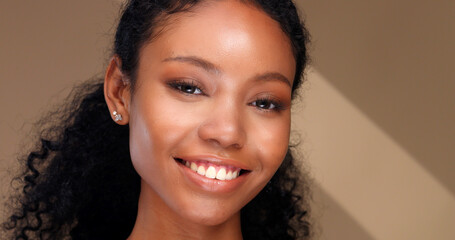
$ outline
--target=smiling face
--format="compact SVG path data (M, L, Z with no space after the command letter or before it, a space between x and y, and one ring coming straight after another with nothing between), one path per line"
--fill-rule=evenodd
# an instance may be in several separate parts
M142 207L156 214L192 223L215 226L239 218L240 209L259 193L273 175L283 160L288 147L290 126L291 88L295 72L295 63L290 43L277 22L257 8L235 1L218 1L195 7L192 12L179 15L157 38L145 45L141 51L135 88L126 106L130 128L130 148L133 165L142 179L139 215Z

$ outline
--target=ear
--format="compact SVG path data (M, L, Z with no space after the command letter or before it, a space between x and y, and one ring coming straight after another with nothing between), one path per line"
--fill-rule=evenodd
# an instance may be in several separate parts
M105 99L107 104L112 118L116 123L120 125L124 125L128 124L129 120L129 106L131 94L130 83L128 78L122 73L121 68L121 61L118 56L114 56L110 61L106 71L104 82L104 93ZM122 117L118 117L119 114Z

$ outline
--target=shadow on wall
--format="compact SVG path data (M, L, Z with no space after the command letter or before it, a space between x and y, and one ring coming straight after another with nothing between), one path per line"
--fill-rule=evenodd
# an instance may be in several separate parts
M425 168L430 172L450 191L455 195L455 179L452 174L455 169L455 149L453 145L455 141L455 73L455 48L453 44L455 40L455 1L359 1L350 1L348 5L341 1L316 1L300 0L299 5L305 12L308 26L312 34L314 67L319 71L341 92L418 161Z
M337 239L370 240L374 240L374 239L353 217L341 206L319 185L315 184L313 189L315 197L314 202L316 203L313 208L315 217L317 221L316 229L317 233L316 239L325 240Z

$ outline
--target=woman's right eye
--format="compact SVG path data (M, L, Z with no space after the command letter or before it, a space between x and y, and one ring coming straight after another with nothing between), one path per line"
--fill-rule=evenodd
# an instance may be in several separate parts
M168 83L169 86L185 94L192 95L203 95L204 93L202 89L198 85L194 83L194 81L189 82L181 80L177 80L179 81L176 81Z

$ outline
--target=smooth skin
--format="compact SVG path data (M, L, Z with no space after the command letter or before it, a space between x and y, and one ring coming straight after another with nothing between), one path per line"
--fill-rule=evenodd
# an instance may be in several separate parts
M236 1L215 1L199 5L190 13L182 13L169 22L162 33L141 49L135 88L133 92L128 79L120 70L121 60L114 56L109 64L105 78L105 96L111 114L115 110L124 117L118 124L129 124L131 160L142 180L137 219L129 240L156 239L242 239L240 223L240 209L259 193L280 166L288 148L290 128L291 87L295 72L295 62L289 40L280 28L279 24L258 8ZM212 158L219 163L240 166L248 172L225 186L234 186L217 189L221 181L210 179L198 185L190 179L203 178L190 171L175 159L180 157L196 159L202 156Z

